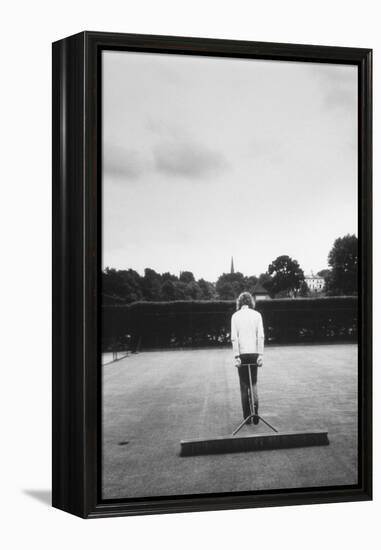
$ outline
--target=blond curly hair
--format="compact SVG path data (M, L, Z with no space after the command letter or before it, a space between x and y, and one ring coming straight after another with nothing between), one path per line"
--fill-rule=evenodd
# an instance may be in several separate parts
M255 298L248 292L242 292L238 297L236 303L236 307L237 311L240 310L243 305L247 305L250 309L255 309Z

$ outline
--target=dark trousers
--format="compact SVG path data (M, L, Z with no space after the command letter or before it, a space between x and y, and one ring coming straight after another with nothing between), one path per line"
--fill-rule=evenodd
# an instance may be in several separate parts
M242 408L244 418L248 417L251 413L250 404L250 382L247 364L251 364L250 369L253 388L254 401L254 405L258 407L257 378L257 360L258 354L241 354L240 357L241 361L241 365L238 370L240 385Z

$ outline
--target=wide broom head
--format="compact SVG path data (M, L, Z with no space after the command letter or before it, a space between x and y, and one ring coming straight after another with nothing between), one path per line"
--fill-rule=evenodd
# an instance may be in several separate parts
M180 442L181 447L180 456L186 456L229 453L268 450L326 445L329 445L328 435L328 431L319 431L300 432L287 432L241 436L225 436L207 439L198 439L184 440Z

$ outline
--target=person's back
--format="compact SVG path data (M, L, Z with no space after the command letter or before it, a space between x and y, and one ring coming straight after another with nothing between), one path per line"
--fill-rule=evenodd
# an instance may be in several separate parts
M243 418L246 419L246 423L250 423L252 417L254 425L259 423L258 412L257 369L263 364L264 341L264 335L262 317L260 313L255 310L255 301L249 292L242 292L237 300L237 311L232 315L231 322L231 338L235 362L238 372L240 384ZM250 407L250 395L251 391L250 386L252 386L254 411L254 414Z
M235 356L251 353L263 354L263 347L264 337L262 319L261 314L257 311L248 307L247 305L243 305L240 310L234 313L232 317L232 331L231 338L233 345L233 349Z

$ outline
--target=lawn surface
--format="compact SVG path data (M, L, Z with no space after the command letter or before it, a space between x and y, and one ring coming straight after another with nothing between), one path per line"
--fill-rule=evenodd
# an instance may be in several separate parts
M330 446L180 458L180 440L230 434L242 418L238 374L232 363L232 352L227 349L212 350L145 352L103 366L103 498L119 498L206 493L357 484L357 345L315 345L306 346L269 347L265 351L264 366L259 369L258 382L261 414L281 431L328 428ZM270 430L261 424L257 427L245 428L239 433L266 433Z

